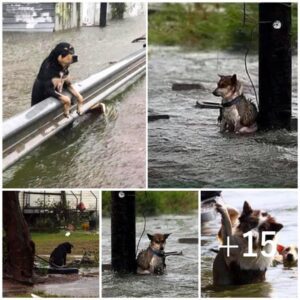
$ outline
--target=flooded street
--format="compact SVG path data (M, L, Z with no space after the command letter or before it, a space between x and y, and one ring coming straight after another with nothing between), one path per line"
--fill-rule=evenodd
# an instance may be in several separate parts
M198 244L186 244L177 242L179 238L198 238L198 215L196 214L183 216L173 215L168 215L153 217L147 217L147 223L146 230L139 246L139 251L148 247L149 241L146 233L152 233L159 232L171 234L166 243L166 251L183 251L183 256L171 256L166 259L167 273L161 276L124 275L120 276L108 271L102 272L102 297L152 297L156 298L169 297L195 298L198 297ZM105 264L111 262L110 243L110 219L104 218L102 222L102 262ZM138 217L136 224L136 244L143 230L144 224L144 218Z
M201 230L201 281L202 297L236 297L240 298L247 297L286 298L297 298L297 293L298 271L298 267L286 268L281 264L269 267L266 273L266 280L264 283L235 286L230 286L226 288L212 288L212 269L213 261L216 255L210 249L218 247L217 234L220 228L221 220L219 215L216 220L203 224ZM230 191L226 190L222 192L225 203L234 207L241 211L243 203L246 199L253 209L261 209L266 211L276 218L276 221L284 225L283 229L278 234L278 244L286 246L297 244L297 232L298 228L297 221L298 198L296 191L257 191L253 190L248 192L242 191Z
M3 173L3 183L5 187L48 188L70 187L78 188L105 187L140 188L145 186L145 158L146 146L145 127L146 109L145 104L146 90L146 81L142 78L125 91L112 100L106 102L108 112L106 117L94 113L84 115L74 122L72 126L50 139ZM3 37L4 49L3 109L4 119L9 117L30 107L30 95L33 82L41 62L56 43L65 40L73 44L80 61L70 67L70 72L74 82L82 80L106 67L111 63L119 60L142 47L142 43L130 43L133 39L145 33L145 16L139 16L109 23L107 27L103 29L96 27L82 28L78 30L44 34L5 33Z
M107 117L92 114L83 116L69 128L51 138L33 152L22 159L15 165L3 173L4 187L51 187L55 188L64 187L71 187L75 188L82 187L118 187L129 188L133 186L138 187L145 187L145 80L143 79L136 83L126 92L113 101L107 104L108 113Z
M149 163L148 167L149 177L149 187L175 188L230 187L284 187L297 187L297 132L289 132L285 130L270 132L260 132L250 136L238 136L234 134L221 134L217 124L218 110L194 108L196 101L208 101L220 103L220 99L212 95L218 80L218 73L223 75L236 74L245 84L244 90L247 97L255 99L252 89L244 69L244 53L236 54L209 52L185 52L179 48L171 47L151 47L149 54L149 114L170 114L170 119L150 122L148 131L149 137ZM293 57L293 71L292 110L293 116L297 117L297 57ZM247 61L250 74L258 93L258 62L256 56L249 56ZM203 89L188 91L172 91L172 86L174 82L195 83L203 84Z
M65 297L72 298L70 297L83 298L99 298L99 268L81 268L79 274L67 275L48 275L44 283L39 283L32 286L25 285L15 282L7 280L4 280L3 285L3 297L17 297L34 294L43 297Z

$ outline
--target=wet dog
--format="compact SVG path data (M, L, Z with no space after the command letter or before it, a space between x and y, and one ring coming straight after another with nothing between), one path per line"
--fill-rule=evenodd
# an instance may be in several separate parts
M66 265L66 258L67 254L71 253L71 249L73 248L73 245L68 242L66 242L57 246L53 251L50 256L49 265L54 267Z
M65 116L69 118L69 113L71 105L71 101L70 97L62 93L65 87L77 100L77 110L78 114L82 113L81 109L83 102L83 98L79 92L75 89L70 80L69 71L68 69L70 65L78 61L78 56L74 54L75 52L73 47L68 43L64 42L58 44L51 52L49 56L43 61L36 79L33 86L31 104L32 106L44 100L49 97L53 97L59 99L63 103Z
M292 245L285 247L281 245L277 245L277 248L278 254L275 259L276 263L282 263L286 268L296 267L298 263L298 247L294 245Z
M150 241L149 247L145 250L143 250L138 254L137 261L137 273L145 275L146 274L155 274L160 275L164 274L166 266L165 261L165 255L164 251L167 238L171 234L157 234L159 233L153 235L147 234Z
M220 120L220 131L223 132L230 131L228 132L243 133L252 133L257 130L257 126L256 121L258 112L256 107L250 100L246 99L243 93L243 88L241 82L237 80L236 73L232 76L227 76L219 75L220 79L217 88L213 91L213 95L217 96L222 97L222 106Z
M281 230L283 225L276 222L274 218L266 212L252 209L248 202L244 202L242 214L239 214L238 220L233 226L229 214L225 205L221 203L216 204L217 211L221 214L222 222L220 237L223 245L227 245L228 238L230 245L236 246L236 248L231 248L229 257L226 248L220 248L213 264L213 281L215 286L228 285L236 285L263 282L265 280L265 276L267 269L272 263L276 253L276 247L275 240L277 232ZM251 232L251 236L245 236L244 234ZM250 242L252 245L252 249L249 249Z

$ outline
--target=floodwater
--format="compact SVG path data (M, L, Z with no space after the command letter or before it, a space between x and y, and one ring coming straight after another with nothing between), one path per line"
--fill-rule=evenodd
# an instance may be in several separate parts
M151 47L149 54L149 65L148 69L149 77L148 92L149 114L170 114L170 119L150 122L148 129L148 175L149 187L173 188L230 187L274 187L278 188L297 187L297 132L289 132L285 130L280 130L272 132L262 132L247 136L231 134L220 134L217 122L219 111L211 109L201 109L195 108L196 101L207 101L220 103L220 99L212 95L218 80L217 73L225 75L236 73L239 78L246 83L244 90L247 98L256 99L244 69L244 53L233 54L210 52L185 52L179 48L167 47ZM292 110L293 116L297 117L297 57L293 57L293 69ZM202 83L205 89L188 91L172 91L173 82L196 83ZM258 93L258 65L257 56L249 56L247 61L250 73Z
M153 217L147 217L146 222L146 230L139 246L139 251L148 247L149 243L146 233L153 233L158 232L171 234L167 240L165 251L183 251L183 256L171 256L166 259L167 270L167 274L159 276L151 275L121 275L114 274L110 271L104 271L102 274L102 297L145 297L164 298L171 297L194 298L198 297L198 244L188 244L178 243L179 238L198 238L198 215L196 214L183 216L168 215ZM110 219L104 218L102 222L102 262L106 264L111 262L110 243ZM137 236L137 243L143 230L144 222L144 218L137 218L136 228Z
M33 83L42 62L49 54L52 49L60 42L65 41L72 44L78 57L78 62L70 66L70 75L73 82L81 81L107 67L110 63L118 61L142 47L142 43L131 43L132 40L144 34L146 30L145 26L145 15L139 15L141 16L128 18L118 21L109 21L107 27L103 28L95 27L82 27L77 30L60 31L52 33L26 33L22 32L18 33L4 32L3 35L3 117L6 119L29 108L31 101L31 91Z
M11 281L5 280L4 282L3 297L18 297L30 294L41 295L41 297L46 297L43 295L47 295L47 297L65 297L72 298L70 297L83 298L99 298L99 268L81 268L79 274L67 275L48 275L44 283L40 283L30 286Z
M125 93L113 101L107 102L108 115L106 117L93 114L83 116L69 128L51 138L12 167L3 173L4 187L27 187L35 188L39 187L48 188L71 187L75 188L84 187L88 188L111 187L117 188L144 187L145 183L145 102L145 79L136 83Z
M212 287L212 269L213 261L216 255L209 249L218 247L218 242L216 237L220 227L221 221L219 215L216 221L209 222L204 224L201 229L201 281L202 297L212 297L216 298L227 297L237 297L241 298L245 297L286 298L297 298L298 268L285 268L281 265L273 266L269 267L266 273L266 282L257 284L235 286L231 286L226 288L221 287L217 289ZM241 210L244 200L247 200L254 209L261 209L269 212L280 223L284 225L283 229L278 234L278 243L282 245L297 245L298 232L297 217L298 199L296 191L268 191L244 190L234 191L226 190L222 193L224 202Z
M106 117L100 116L95 113L85 115L74 122L72 126L47 141L12 167L4 172L3 177L4 186L13 188L17 187L28 188L89 187L140 188L145 187L145 164L146 142L145 130L146 124L146 86L145 79L141 79L130 88L111 101L107 101L108 113ZM4 70L3 89L3 109L4 119L29 108L32 84L42 61L55 44L64 40L72 42L79 57L79 62L71 66L70 72L74 82L82 80L106 67L111 63L119 60L142 47L142 43L130 43L133 39L145 33L145 15L109 23L107 27L103 29L96 27L83 28L64 32L27 34L23 33L4 33L3 40L3 66Z

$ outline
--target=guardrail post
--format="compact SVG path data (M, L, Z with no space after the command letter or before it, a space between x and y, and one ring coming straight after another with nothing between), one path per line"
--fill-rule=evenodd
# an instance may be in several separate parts
M135 212L135 192L129 191L124 192L120 191L114 191L111 195L111 250L112 270L121 273L131 273L136 271L136 261L135 257L136 245Z

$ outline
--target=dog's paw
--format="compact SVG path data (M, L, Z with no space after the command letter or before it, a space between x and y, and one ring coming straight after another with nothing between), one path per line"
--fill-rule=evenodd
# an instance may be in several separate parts
M70 118L70 115L68 111L68 113L64 112L65 119L66 118Z
M217 212L221 213L225 212L227 208L226 207L224 202L219 199L218 200L215 205L215 207L217 211Z

